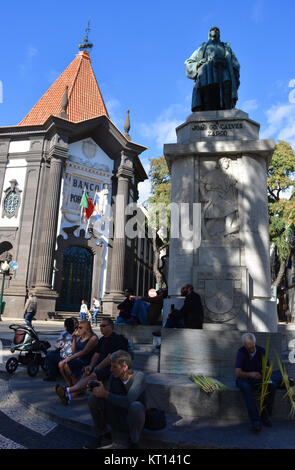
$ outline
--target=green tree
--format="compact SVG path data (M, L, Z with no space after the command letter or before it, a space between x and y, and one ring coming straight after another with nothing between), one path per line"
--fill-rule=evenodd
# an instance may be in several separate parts
M278 265L274 269L272 286L279 286L281 282L294 245L295 211L295 192L294 188L295 182L295 155L293 150L289 144L283 141L279 141L275 148L272 160L268 170L268 177L267 182L269 206L269 219L270 241L272 245L276 247L279 261Z
M160 253L169 243L170 219L170 209L171 185L169 171L165 158L162 156L150 160L150 168L149 175L151 182L151 195L147 203L147 207L149 214L149 228L152 236L154 260L153 269L157 284L162 285L163 281L163 277L161 272L159 269Z

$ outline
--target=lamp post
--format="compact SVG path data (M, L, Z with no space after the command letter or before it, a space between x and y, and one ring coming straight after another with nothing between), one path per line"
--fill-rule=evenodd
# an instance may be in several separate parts
M10 274L10 267L6 259L2 264L1 266L2 280L1 288L0 301L0 321L2 321L3 305L3 296L5 281L6 276Z

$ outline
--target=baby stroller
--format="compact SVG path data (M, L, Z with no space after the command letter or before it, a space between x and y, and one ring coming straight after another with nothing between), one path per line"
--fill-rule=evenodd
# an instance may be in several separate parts
M44 371L46 370L45 363L45 359L47 352L51 345L48 341L41 341L33 327L22 325L13 324L8 327L14 331L14 339L10 349L12 354L17 351L21 352L18 357L12 357L7 360L6 365L6 369L9 374L11 374L15 372L19 364L26 366L27 370L29 376L33 377L39 372L39 365Z

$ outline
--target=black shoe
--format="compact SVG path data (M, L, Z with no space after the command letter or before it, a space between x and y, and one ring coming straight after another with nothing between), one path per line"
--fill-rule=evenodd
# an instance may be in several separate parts
M256 422L252 423L252 432L255 434L257 434L261 432L261 423L259 422Z
M110 432L108 432L104 434L100 437L106 440L108 440L112 441L112 433Z
M129 438L128 443L128 449L139 449L139 447L138 443L133 443Z
M96 438L96 439L88 443L86 443L83 447L83 449L97 449L101 447L101 440L100 438Z

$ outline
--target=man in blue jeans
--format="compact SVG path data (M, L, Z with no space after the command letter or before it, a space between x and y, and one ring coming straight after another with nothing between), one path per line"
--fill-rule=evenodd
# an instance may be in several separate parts
M31 293L30 293L26 302L24 309L24 317L26 324L30 327L32 327L32 321L37 311L37 299L35 295Z
M260 415L254 397L254 390L260 390L262 375L262 359L265 354L265 349L257 345L255 336L251 333L246 333L242 336L243 346L237 351L236 364L236 385L241 391L246 404L248 414L252 424L252 430L255 434L261 431L261 423L268 427L272 427L271 417L273 404L277 387L275 382L270 383L268 387L268 393L265 399L265 407L260 417Z

